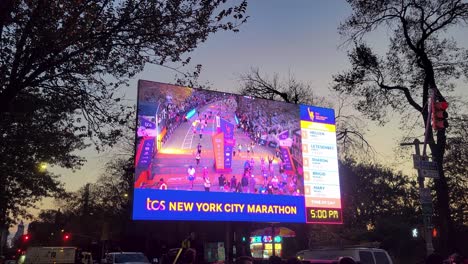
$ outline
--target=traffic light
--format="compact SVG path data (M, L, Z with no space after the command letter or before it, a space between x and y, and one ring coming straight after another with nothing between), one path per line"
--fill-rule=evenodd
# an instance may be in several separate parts
M71 238L71 234L68 233L64 233L63 236L63 241L66 242L70 240Z
M434 102L432 105L432 125L434 130L440 130L444 129L448 127L447 117L448 117L446 110L448 107L448 102Z
M30 241L31 237L29 234L24 234L26 235L22 235L21 240L22 243L28 243Z
M432 231L432 236L433 238L437 238L438 236L438 232L437 228L433 228Z

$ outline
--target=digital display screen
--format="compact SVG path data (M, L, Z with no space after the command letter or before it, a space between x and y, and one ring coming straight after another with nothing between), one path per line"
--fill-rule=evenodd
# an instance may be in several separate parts
M138 95L133 216L133 220L183 220L216 221L286 222L331 224L342 223L342 219L336 138L335 118L333 109L286 103L214 91L190 88L155 82L139 80Z

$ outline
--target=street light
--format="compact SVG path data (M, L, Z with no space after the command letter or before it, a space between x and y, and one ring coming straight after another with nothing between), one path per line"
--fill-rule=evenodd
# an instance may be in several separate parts
M45 162L40 162L39 165L39 171L41 172L45 172L47 170L48 164Z

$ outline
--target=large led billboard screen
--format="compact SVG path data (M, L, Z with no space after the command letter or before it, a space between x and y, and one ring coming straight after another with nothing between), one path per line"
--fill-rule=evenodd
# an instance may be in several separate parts
M138 95L133 220L187 220L320 223L342 223L342 217L336 141L335 118L333 109L293 104L213 91L140 80L138 86Z

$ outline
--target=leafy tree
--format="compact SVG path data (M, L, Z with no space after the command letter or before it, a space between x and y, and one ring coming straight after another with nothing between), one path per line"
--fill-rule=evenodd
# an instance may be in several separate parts
M365 133L361 119L348 111L347 107L348 103L343 96L337 96L338 100L335 100L335 103L331 103L324 97L316 95L310 85L304 82L298 80L289 73L287 80L282 80L278 74L274 74L271 78L262 74L258 68L252 68L250 71L240 76L240 81L241 85L240 90L241 94L265 99L281 101L297 104L305 104L329 107L335 108L336 113L337 133L337 138L340 148L339 154L342 156L350 155L356 152L360 154L369 155L373 154L373 149L364 137Z
M380 218L399 217L410 223L415 223L414 212L418 206L418 199L416 186L416 182L411 180L400 172L396 173L390 169L378 164L364 163L358 163L350 159L345 159L340 166L340 182L343 189L342 191L344 204L344 219L346 225L363 229L367 229L371 226L375 226Z
M63 244L62 229L67 233L71 233L74 245L85 247L89 246L91 241L99 241L102 235L104 225L107 225L112 232L108 239L115 240L122 238L131 218L131 202L133 171L133 159L129 159L117 157L107 163L105 172L101 174L96 183L87 183L77 191L68 194L64 199L56 200L57 206L63 210L42 210L38 216L30 225L29 230L32 235L35 245L59 245Z
M31 234L30 246L54 246L61 245L64 225L64 216L59 208L59 210L50 209L52 210L41 210L37 218L28 225L28 233Z
M82 164L84 160L71 152L82 149L87 145L82 140L82 135L75 133L76 129L72 125L71 120L67 120L67 113L59 112L51 112L34 98L24 97L23 102L27 103L29 110L22 112L4 114L0 120L0 134L2 135L0 147L0 154L2 158L0 164L0 170L3 174L0 178L0 219L2 224L9 223L20 216L27 216L30 212L28 207L34 207L34 204L42 198L63 193L63 187L58 180L58 176L50 173L43 166L54 164L67 168L73 168Z
M468 22L468 4L458 0L392 0L388 1L348 0L354 13L340 25L339 32L351 43L356 43L349 55L352 69L334 76L334 90L359 98L356 104L357 109L374 120L384 123L393 111L405 114L410 112L417 113L426 125L428 120L428 99L432 88L437 101L446 101L454 86L453 81L468 75L468 52L464 49L457 47L456 42L445 34L449 29ZM447 248L442 248L443 253L452 247L449 237L453 234L452 221L450 214L448 185L444 170L444 154L446 147L446 132L444 128L434 134L431 129L426 136L433 158L439 167L439 179L434 182L437 195L437 207L440 213L442 245ZM378 56L363 40L365 35L380 28L388 28L392 35L389 39L389 47L385 56Z
M395 258L407 260L417 256L415 250L419 242L412 241L411 234L411 229L418 226L420 218L414 212L419 210L418 188L416 182L400 172L395 172L388 168L378 164L366 163L359 163L350 159L345 159L340 166L340 184L342 188L342 192L344 227L339 235L348 239L353 239L357 242L379 242L380 246L388 250ZM414 251L408 251L409 246Z
M242 1L237 5L227 5L225 0L115 1L95 0L73 1L42 0L26 1L5 0L0 3L0 120L1 124L0 151L1 160L0 165L0 228L4 228L18 216L26 216L30 207L42 197L59 193L63 190L56 178L49 173L38 173L37 168L40 161L73 169L79 168L85 160L73 154L78 150L85 148L91 140L97 148L114 144L122 134L120 125L125 123L132 114L121 102L122 93L117 89L142 70L147 62L161 65L176 64L186 65L191 59L183 55L192 51L212 34L221 30L237 31L239 26L246 21L246 1Z
M468 175L468 115L463 114L461 115L450 119L451 125L448 132L447 143L447 147L444 158L445 172L448 176L447 181L450 191L449 195L451 212L455 224L459 226L463 225L468 226L468 216L466 212L468 211L468 198L466 194L468 193L468 180L465 175Z

